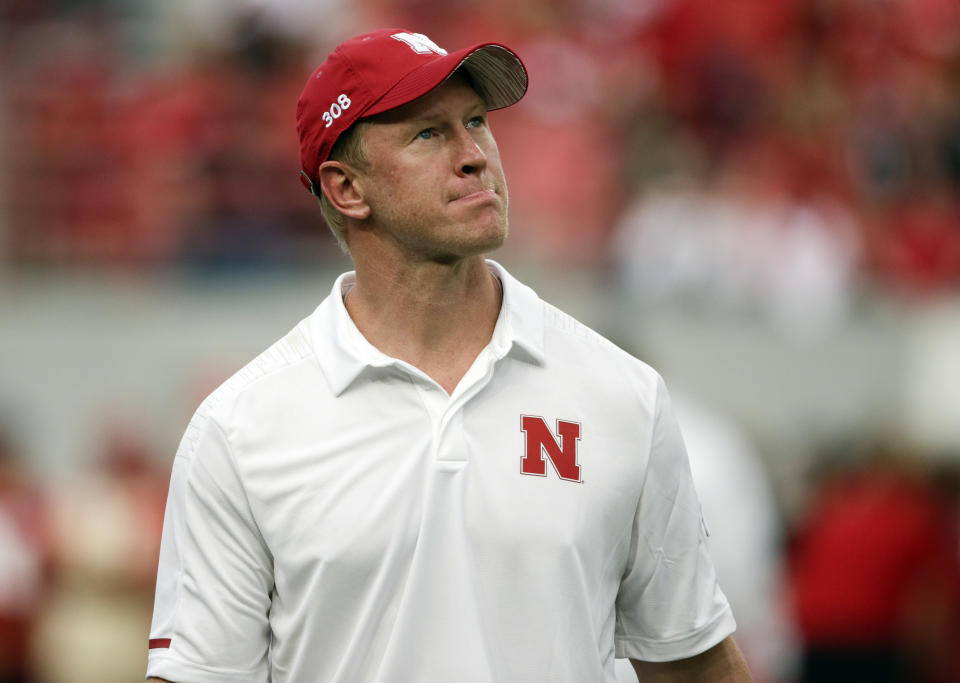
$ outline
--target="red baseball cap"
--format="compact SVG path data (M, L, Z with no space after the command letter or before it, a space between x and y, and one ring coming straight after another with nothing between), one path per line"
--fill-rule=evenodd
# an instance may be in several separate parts
M318 168L328 157L337 138L358 119L384 112L417 99L443 83L460 66L466 70L479 94L491 110L506 107L518 101L526 91L528 82L526 69L518 56L506 46L496 43L481 43L449 54L422 34L396 28L380 30L352 38L338 46L312 74L305 86L297 104L297 128L300 140L301 181L313 193L319 197Z

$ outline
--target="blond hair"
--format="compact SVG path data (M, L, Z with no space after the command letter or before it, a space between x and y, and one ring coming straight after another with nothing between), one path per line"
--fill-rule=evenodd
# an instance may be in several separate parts
M357 121L339 136L332 149L328 159L342 162L348 165L361 168L365 166L368 162L364 140L363 130L369 123L362 121ZM349 253L345 237L346 228L344 215L338 210L322 192L322 188L318 187L320 191L319 198L321 213L326 223L337 240L341 248L345 253Z

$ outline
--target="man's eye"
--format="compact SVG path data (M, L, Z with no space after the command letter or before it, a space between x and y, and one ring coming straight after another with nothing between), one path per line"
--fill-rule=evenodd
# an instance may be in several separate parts
M484 123L484 118L481 116L477 116L470 119L467 124L467 127L473 127L482 126Z
M430 139L433 137L433 133L432 129L424 129L417 134L416 137L422 139Z

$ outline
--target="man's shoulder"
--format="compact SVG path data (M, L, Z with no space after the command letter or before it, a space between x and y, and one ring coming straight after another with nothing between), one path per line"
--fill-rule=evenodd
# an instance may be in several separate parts
M212 422L225 432L234 420L238 405L251 400L255 402L271 402L286 395L297 394L296 383L306 380L303 365L312 363L315 356L304 320L241 368L206 397L194 413L178 450L177 456L189 456L197 436Z
M589 383L604 382L607 391L623 390L639 398L644 405L656 396L661 379L660 374L652 367L602 334L566 312L547 302L542 302L544 315L545 348L548 368L563 368L565 372L579 372Z
M285 373L294 378L298 376L297 371L302 363L311 361L315 356L308 334L307 324L303 321L267 348L239 370L213 393L211 397L219 394L222 399L236 398L251 392L275 390L270 386L265 386L269 380Z
M542 301L545 333L552 337L554 342L560 342L562 348L566 350L576 349L590 354L599 362L608 362L626 365L638 373L657 375L652 367L609 339L603 334L566 312L547 302Z

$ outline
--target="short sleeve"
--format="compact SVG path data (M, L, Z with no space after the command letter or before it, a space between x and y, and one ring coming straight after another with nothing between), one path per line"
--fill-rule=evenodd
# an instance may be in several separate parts
M185 683L267 682L268 676L267 656L269 641L268 615L273 587L271 558L257 528L226 436L215 420L202 415L203 406L190 425L174 461L163 529L154 611L150 635L147 675Z
M616 656L649 661L669 661L694 656L718 643L735 630L735 622L729 605L718 584L706 541L707 534L681 434L663 380L659 379L647 468L632 528L630 554L617 598L617 614L615 640Z

